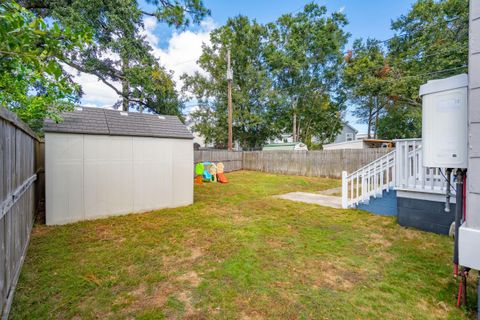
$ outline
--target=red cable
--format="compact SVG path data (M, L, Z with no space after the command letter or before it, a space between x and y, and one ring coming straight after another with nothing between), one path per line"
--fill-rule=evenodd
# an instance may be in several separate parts
M463 295L463 277L462 280L461 280L458 292L457 301L457 307L458 309L461 305L461 299Z

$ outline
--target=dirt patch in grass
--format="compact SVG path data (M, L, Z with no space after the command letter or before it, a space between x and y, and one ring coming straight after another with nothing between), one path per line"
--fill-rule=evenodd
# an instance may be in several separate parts
M176 297L184 304L185 312L184 314L184 318L188 318L187 319L192 317L196 314L197 310L193 307L191 292L189 291L181 291L177 293L176 292Z
M42 237L43 237L47 236L52 229L51 227L48 227L44 225L36 225L32 230L31 234L31 238Z
M194 287L198 287L202 281L202 280L195 271L190 271L178 277L177 278L178 281L185 282L189 284L190 286Z
M202 249L198 247L195 247L191 249L191 255L188 260L196 260L200 258L204 255L203 249Z
M433 315L436 317L434 318L443 319L448 318L448 315L451 310L450 309L444 302L427 302L427 300L423 298L421 298L418 302L416 306L427 314Z
M248 223L252 221L252 219L246 216L239 214L233 214L231 217L233 224L238 225L242 225Z
M319 259L308 259L302 263L305 267L300 270L300 274L306 285L310 285L314 288L325 288L337 291L349 291L355 288L358 283L365 279L365 276L361 270L354 270L340 263L336 263Z
M373 233L369 235L370 241L369 239L369 244L375 246L386 248L390 247L392 245L391 241L387 240L383 234L375 233Z

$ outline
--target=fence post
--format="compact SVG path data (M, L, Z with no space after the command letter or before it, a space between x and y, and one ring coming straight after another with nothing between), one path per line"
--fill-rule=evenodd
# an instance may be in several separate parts
M347 175L347 171L342 171L342 208L346 209L347 207L348 209L348 186Z

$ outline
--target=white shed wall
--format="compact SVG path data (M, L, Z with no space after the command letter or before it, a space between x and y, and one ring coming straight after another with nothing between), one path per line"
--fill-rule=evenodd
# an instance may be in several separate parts
M45 134L46 199L46 224L60 224L101 217L141 212L163 208L193 204L193 151L192 140L159 138L50 133Z

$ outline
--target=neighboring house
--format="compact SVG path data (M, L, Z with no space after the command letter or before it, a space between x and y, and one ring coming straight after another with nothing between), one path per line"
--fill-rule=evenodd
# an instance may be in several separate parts
M345 122L343 122L343 127L341 132L337 135L335 140L334 143L336 143L352 141L356 140L356 136L358 132L354 127Z
M290 143L294 142L293 141L293 134L289 133L291 134L281 134L280 137L274 138L275 139L270 139L269 143L272 144Z
M294 143L284 143L268 144L263 147L262 151L308 151L308 148L304 143L298 142Z
M368 133L357 133L356 136L356 140L360 140L367 139L368 137Z
M193 142L194 146L196 149L205 148L212 148L214 147L213 143L206 143L204 138L199 132L195 131L194 126L195 125L193 121L188 121L187 120L186 125L188 129L192 134L193 136Z
M176 116L167 116L93 108L76 108L75 111L62 114L63 121L59 123L47 119L45 123L46 224L60 224L108 216L148 211L163 208L169 208L193 204L193 158L192 135Z
M356 139L356 134L357 136L358 131L346 122L343 122L343 126L341 131L336 137L334 143L344 142L348 141L352 141ZM293 135L290 133L286 133L288 134L283 134L282 133L280 137L274 139L270 139L269 143L271 144L288 143L292 143L293 141ZM312 142L314 143L318 143L320 142L318 138L316 137L312 137Z

